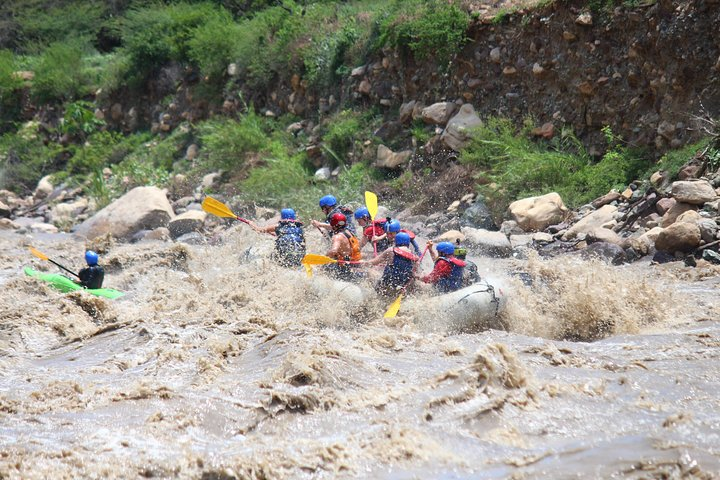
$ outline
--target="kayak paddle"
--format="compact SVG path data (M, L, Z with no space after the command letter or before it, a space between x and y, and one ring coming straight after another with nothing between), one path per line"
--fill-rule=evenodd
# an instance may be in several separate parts
M394 318L400 310L401 301L407 287L413 279L411 278L405 286L401 289L401 293L396 299L388 308L384 315L384 318ZM418 261L418 266L428 250L430 246L428 244L424 250Z
M229 207L225 204L211 197L207 196L202 203L202 208L207 212L220 217L233 218L249 225L249 221L234 214Z
M73 275L76 277L80 278L78 274L70 270L62 265L51 259L46 255L31 246L29 248L31 254L42 260L48 261L54 264L60 268Z

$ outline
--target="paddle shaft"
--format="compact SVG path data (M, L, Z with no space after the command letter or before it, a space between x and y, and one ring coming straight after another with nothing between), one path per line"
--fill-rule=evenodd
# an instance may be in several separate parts
M80 279L80 276L76 273L72 271L55 261L49 258L47 260L54 264L60 268L73 275Z

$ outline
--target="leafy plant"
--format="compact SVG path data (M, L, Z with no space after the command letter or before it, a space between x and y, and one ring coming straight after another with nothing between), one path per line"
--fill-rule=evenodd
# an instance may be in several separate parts
M338 164L350 163L346 160L347 155L353 148L354 142L359 139L358 136L362 129L361 116L357 113L350 110L343 110L329 120L327 130L323 138L324 142L336 156Z
M59 167L57 160L58 154L62 151L59 146L51 143L46 145L37 130L38 125L34 122L29 122L16 133L8 133L0 137L0 188L11 190L18 193L27 194L32 192L40 179L45 175L56 171Z
M40 103L46 103L59 100L72 100L85 94L87 90L86 81L83 72L83 66L82 55L87 45L74 41L64 43L56 43L49 46L41 55L34 66L35 76L32 83L31 93L36 101Z
M229 119L221 120L210 120L198 126L200 141L202 145L206 167L213 169L237 169L244 164L246 154L263 150L267 145L269 138L263 128L263 119L251 111L237 121Z

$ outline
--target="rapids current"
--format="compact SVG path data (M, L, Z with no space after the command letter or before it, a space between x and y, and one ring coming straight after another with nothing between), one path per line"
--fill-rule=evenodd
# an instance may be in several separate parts
M442 317L422 318L422 297L392 320L382 318L388 303L374 298L354 309L332 296L310 291L302 274L286 271L266 259L273 240L234 226L214 245L196 246L162 243L100 245L106 285L128 293L114 302L79 292L64 295L21 273L24 265L56 272L27 253L29 243L64 265L77 267L85 244L66 236L33 238L7 233L0 235L0 478L200 478L205 479L388 478L720 478L720 268L702 265L693 270L679 265L610 267L569 257L551 260L502 261L476 258L481 275L522 269L533 281L531 287L515 280L499 329L459 333L447 332ZM324 252L321 238L310 234L310 252Z

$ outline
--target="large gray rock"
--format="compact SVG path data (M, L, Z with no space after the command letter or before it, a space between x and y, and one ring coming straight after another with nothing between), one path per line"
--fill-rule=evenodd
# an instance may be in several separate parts
M460 225L465 226L489 230L498 230L493 219L490 211L482 201L477 200L468 208L462 213L460 220Z
M423 121L428 124L445 125L456 111L457 105L452 102L439 102L422 109L422 113L421 113Z
M697 224L701 233L701 238L705 243L709 243L715 240L719 229L718 224L714 220L710 219L703 219L697 222Z
M717 198L717 195L711 184L705 180L699 180L695 181L677 181L672 184L671 191L671 195L679 202L695 205L701 205L707 202L711 202Z
M668 227L676 222L677 218L686 212L691 210L695 210L697 206L682 202L676 202L666 211L662 218L660 225L664 228Z
M470 138L468 133L472 128L480 126L483 124L476 112L471 104L464 104L456 115L450 119L441 137L441 141L450 148L455 151L459 151L466 146Z
M697 224L686 222L677 222L662 230L659 234L655 242L655 246L657 250L672 253L679 251L684 252L692 251L700 245L701 237L700 229Z
M477 229L470 227L462 227L461 231L465 236L465 242L474 246L474 250L483 255L495 257L509 257L512 253L512 246L509 240L503 233L495 231L490 231L482 229Z
M551 225L562 222L568 211L560 195L555 192L552 192L545 195L518 200L510 204L508 211L512 219L526 232L541 231Z
M408 150L399 152L394 152L387 147L381 144L377 149L376 160L374 166L381 168L385 168L394 169L402 166L408 162L412 152Z
M82 197L75 201L66 203L60 203L53 206L50 211L49 221L57 226L67 226L75 222L72 220L88 208L89 202L87 198Z
M614 206L610 205L606 205L592 212L584 217L572 226L568 230L563 236L563 240L570 240L576 238L580 233L587 234L598 228L600 228L605 224L612 221L618 209Z
M207 215L205 211L189 210L184 213L177 216L171 220L168 225L168 229L172 238L175 239L189 233L201 230Z
M625 261L626 257L625 252L621 247L616 244L607 242L599 241L600 242L593 243L581 251L581 257L585 259L598 259L614 265L620 265Z
M150 186L151 187L137 187L127 193L78 226L74 232L90 239L109 233L116 238L123 240L128 240L137 232L141 230L149 230L168 225L169 220L174 217L174 212L164 192L158 188Z

